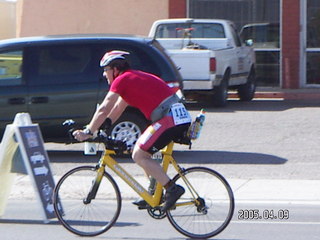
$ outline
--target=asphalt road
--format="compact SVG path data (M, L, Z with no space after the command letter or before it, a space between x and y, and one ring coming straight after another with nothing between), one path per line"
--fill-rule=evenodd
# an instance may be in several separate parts
M237 204L233 219L226 229L221 233L213 238L219 240L303 240L319 240L320 232L320 224L319 217L320 211L318 205L293 205L289 206L285 205L260 203L243 203ZM62 227L56 219L52 220L49 224L44 224L36 213L37 207L34 201L12 201L6 215L0 222L1 240L41 240L45 239L49 240L66 239L71 240L80 238ZM179 233L172 227L167 219L157 220L150 217L146 211L139 211L128 201L124 201L119 219L115 224L108 232L92 238L82 237L80 239L104 239L149 240L190 240ZM237 212L245 209L255 209L259 210L261 215L266 210L277 213L282 210L288 210L289 214L287 219L261 219L257 220L243 219L239 219L240 214Z
M261 179L320 180L320 127L320 102L310 101L286 101L270 100L257 100L250 102L229 101L227 108L213 108L202 103L188 104L187 107L194 118L203 106L206 110L206 121L199 139L194 142L190 151L186 145L176 145L175 157L185 165L208 165L220 172L228 178L245 179ZM47 143L46 147L49 151L49 155L54 167L54 171L58 173L65 170L66 166L70 168L80 163L95 162L97 157L83 156L83 144L67 145ZM123 159L124 164L132 164L131 159ZM63 162L68 165L60 166ZM71 150L73 152L65 152ZM134 171L135 167L131 167Z

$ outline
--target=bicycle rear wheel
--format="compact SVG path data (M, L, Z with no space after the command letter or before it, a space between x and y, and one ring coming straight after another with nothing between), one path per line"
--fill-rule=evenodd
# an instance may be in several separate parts
M230 186L223 176L211 169L200 167L195 167L184 170L183 173L187 180L191 184L186 184L182 177L178 175L172 180L184 187L185 191L184 195L176 202L176 207L166 212L170 222L177 231L191 238L207 239L216 235L223 231L229 223L233 215L234 209L234 199L232 190Z
M75 234L82 236L95 236L105 232L115 223L120 213L121 205L121 197L119 189L113 178L108 173L104 173L98 189L94 198L90 201L88 201L88 195L92 188L93 184L97 185L96 180L97 172L95 167L87 166L82 166L71 170L64 175L58 182L54 191L54 207L57 217L65 228Z

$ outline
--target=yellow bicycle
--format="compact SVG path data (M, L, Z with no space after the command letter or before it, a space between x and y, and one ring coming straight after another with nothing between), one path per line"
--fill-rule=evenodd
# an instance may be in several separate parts
M234 198L232 190L230 186L223 176L214 170L204 167L194 167L185 169L179 166L172 156L174 143L172 142L161 151L162 155L162 167L166 173L171 164L177 173L172 180L185 188L185 192L175 205L175 207L165 212L161 212L161 206L163 199L163 188L160 183L156 183L154 192L152 195L126 171L115 159L114 155L126 151L127 147L125 142L104 136L99 136L99 142L104 142L105 150L96 166L83 166L77 167L67 172L58 182L54 191L54 207L56 215L64 227L73 233L82 236L95 236L104 233L114 225L120 213L122 198L117 184L113 177L106 171L107 167L120 177L139 195L148 203L147 210L150 216L157 219L161 219L167 217L174 228L182 234L191 238L195 238L204 239L212 237L223 231L229 223L233 215L234 209Z

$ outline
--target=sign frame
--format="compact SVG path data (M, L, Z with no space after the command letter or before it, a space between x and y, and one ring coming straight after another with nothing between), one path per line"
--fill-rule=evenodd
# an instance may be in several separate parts
M17 142L28 176L29 175L36 194L39 205L41 205L41 211L44 223L48 223L49 219L56 218L53 205L53 193L55 186L55 182L53 177L47 152L44 147L44 143L40 129L39 124L33 124L28 113L18 113L15 118L13 124L8 125L8 130L11 130L2 143L1 149L6 147L8 145L5 141L9 142L9 140ZM13 157L9 161L13 162ZM8 194L4 197L8 199ZM7 199L2 200L6 203ZM12 186L10 187L9 192ZM1 161L0 166L1 168Z

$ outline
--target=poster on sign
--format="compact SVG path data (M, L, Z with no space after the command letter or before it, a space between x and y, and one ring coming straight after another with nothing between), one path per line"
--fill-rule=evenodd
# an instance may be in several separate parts
M53 179L49 163L49 159L46 151L44 147L42 136L38 124L34 124L29 126L17 126L16 133L20 148L27 170L34 181L35 186L39 195L42 205L44 211L47 219L55 218L55 216L52 199L53 190L55 186L54 179Z

